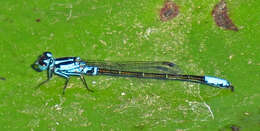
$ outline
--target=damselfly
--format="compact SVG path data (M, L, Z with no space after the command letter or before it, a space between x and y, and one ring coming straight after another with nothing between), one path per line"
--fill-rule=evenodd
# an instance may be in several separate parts
M71 57L55 58L51 52L44 52L32 66L35 70L40 72L46 70L47 70L47 79L38 85L38 87L49 81L52 78L53 74L60 76L66 79L65 85L63 89L63 95L71 76L79 76L81 80L85 86L89 91L93 92L88 86L84 77L84 75L101 75L116 76L129 77L146 78L168 80L176 80L192 82L204 84L215 87L222 88L229 88L234 92L234 87L227 80L215 77L209 76L184 75L180 73L180 69L174 63L168 62L147 62L137 61L119 62L97 61L85 61L80 59L80 57Z

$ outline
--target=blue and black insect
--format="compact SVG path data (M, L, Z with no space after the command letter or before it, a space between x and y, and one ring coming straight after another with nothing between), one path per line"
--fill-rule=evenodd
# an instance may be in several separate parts
M52 78L53 74L60 76L66 79L65 85L63 89L63 95L71 76L78 76L89 91L94 92L88 86L84 77L84 75L100 75L117 76L126 77L147 78L153 79L172 80L176 80L192 82L204 84L215 87L222 88L229 88L234 92L234 88L229 81L217 77L207 76L184 75L179 72L181 72L177 65L173 64L175 63L167 62L133 61L118 62L100 61L85 61L78 57L71 57L55 58L51 52L44 52L32 66L36 70L40 72L46 70L47 70L47 74L48 78L37 86L40 86L47 82Z

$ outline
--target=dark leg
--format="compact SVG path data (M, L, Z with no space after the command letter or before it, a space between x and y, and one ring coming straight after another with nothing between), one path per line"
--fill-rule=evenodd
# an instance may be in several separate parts
M232 92L234 92L234 87L232 86L230 86Z
M66 78L65 87L64 85L63 92L63 96L65 93L65 91L67 87L68 83L70 79L71 78Z
M35 87L36 89L40 87L42 85L48 82L50 79L48 79L42 82L37 86Z
M80 78L87 89L88 91L93 92L95 91L92 90L88 88L90 87L88 87L85 79L83 75L81 75Z
M42 82L37 86L35 87L38 88L42 85L46 83L52 78L53 70L49 69L47 73L48 78L46 78L48 79Z

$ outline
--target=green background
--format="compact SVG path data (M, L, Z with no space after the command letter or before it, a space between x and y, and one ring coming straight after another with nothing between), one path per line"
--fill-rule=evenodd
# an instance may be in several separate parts
M260 96L260 19L259 15L260 9L260 2L256 0L231 0L227 1L229 15L239 30L238 32L230 31L217 27L211 15L211 11L218 0L177 0L173 1L179 6L180 14L172 20L162 23L159 18L159 12L163 5L163 0L29 0L20 1L14 0L0 0L0 76L7 80L0 80L0 128L12 130L65 130L79 129L86 130L160 130L158 129L183 131L190 130L231 130L231 126L237 127L243 130L260 130L260 108L259 104ZM79 78L73 77L70 82L64 96L62 94L62 88L64 84L64 79L56 76L48 83L38 89L34 88L46 78L46 72L38 73L29 66L45 51L51 51L55 57L78 56L85 59L119 61L117 60L154 61L172 61L178 64L186 74L217 76L231 81L235 88L234 94L229 90L214 88L209 86L185 82L173 81L151 80L131 78L117 78L105 76L90 76L86 77L88 84L95 92L91 93L85 89Z

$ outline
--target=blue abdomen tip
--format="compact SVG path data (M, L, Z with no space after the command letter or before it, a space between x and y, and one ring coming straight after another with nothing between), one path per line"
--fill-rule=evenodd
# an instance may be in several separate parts
M210 85L222 88L230 87L230 84L227 80L215 77L209 76L205 76L205 82Z

